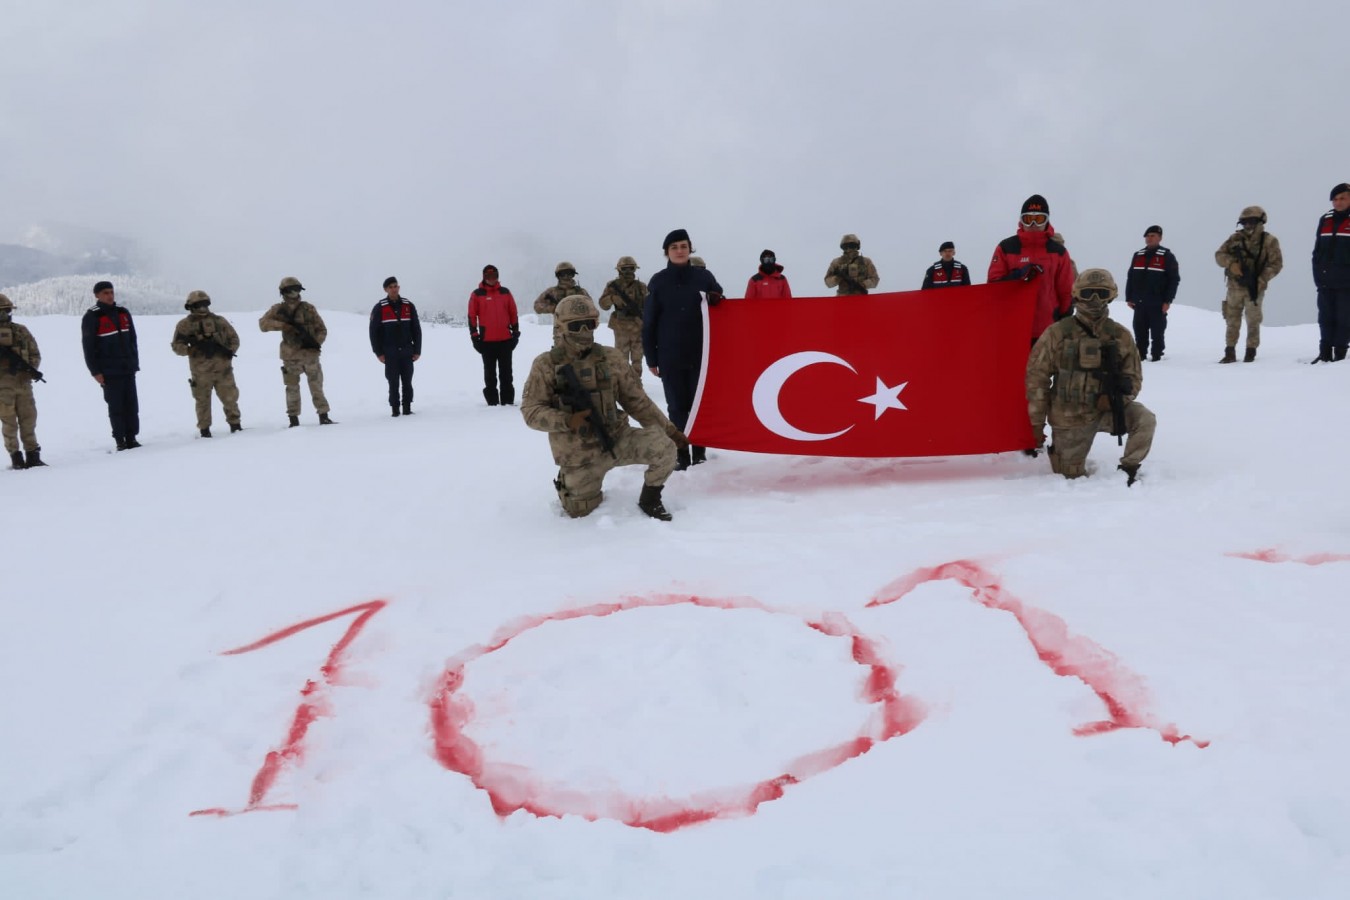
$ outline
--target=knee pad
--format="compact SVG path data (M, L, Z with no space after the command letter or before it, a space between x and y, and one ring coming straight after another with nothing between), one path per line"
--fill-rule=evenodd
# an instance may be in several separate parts
M554 485L562 507L565 513L572 518L579 518L587 516L599 506L603 499L603 490L586 497L580 497L568 491L560 478L554 480Z

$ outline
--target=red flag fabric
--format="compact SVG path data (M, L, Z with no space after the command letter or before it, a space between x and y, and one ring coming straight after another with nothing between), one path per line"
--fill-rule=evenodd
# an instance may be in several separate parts
M1029 448L1034 444L1025 400L1025 377L1036 299L1036 283L1010 282L941 290L814 298L726 300L711 310L704 306L704 351L698 391L686 431L691 443L709 447L768 453L842 457L899 457L979 454Z

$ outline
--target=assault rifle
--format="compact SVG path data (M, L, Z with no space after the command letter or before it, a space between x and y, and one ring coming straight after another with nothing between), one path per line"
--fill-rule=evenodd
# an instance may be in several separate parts
M1230 243L1229 251L1241 269L1241 274L1238 278L1239 284L1247 290L1252 301L1257 303L1259 290L1255 260L1247 252L1241 240L1235 240ZM1264 244L1264 233L1262 237Z
M599 440L604 451L616 457L613 439L604 425L600 411L595 407L590 393L581 383L572 365L568 364L559 369L568 387L568 392L563 399L576 412L589 410L591 414L587 420Z
M850 275L849 275L845 269L841 268L835 272L835 277L841 282L856 289L861 294L868 294L868 289Z
M641 305L632 301L628 294L619 287L619 283L616 279L614 283L614 292L619 299L620 308L616 310L622 314L636 318L642 317L642 310Z
M6 359L11 361L11 369L13 370L16 363L19 369L28 372L35 380L45 383L45 379L42 373L10 347L4 346L0 346L0 359Z
M213 336L201 335L193 339L192 345L194 349L199 348L203 349L207 358L213 358L218 352L226 355L231 358L235 358L236 354L230 350Z
M300 338L301 348L306 349L321 350L321 345L305 327L301 325L296 321L295 317L298 312L299 304L296 304L296 310L285 316L286 323L293 327Z
M1133 389L1132 379L1123 373L1119 345L1115 342L1102 342L1103 368L1099 377L1102 395L1108 398L1112 415L1112 427L1109 434L1117 437L1118 445L1123 444L1123 437L1126 433L1125 412L1126 399Z

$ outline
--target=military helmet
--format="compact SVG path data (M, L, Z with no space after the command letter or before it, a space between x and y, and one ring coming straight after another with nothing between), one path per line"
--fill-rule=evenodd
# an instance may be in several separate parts
M0 294L0 311L13 310L15 307L13 301L1 292Z
M1267 214L1262 207L1256 205L1252 205L1244 208L1239 216L1239 221L1246 218L1258 218L1264 225L1267 221Z
M599 319L599 311L591 299L584 295L574 294L561 299L554 310L555 321L560 325L564 325L572 321L587 319Z
M840 245L841 249L847 244L851 243L860 245L861 243L859 237L855 234L850 233L843 235L840 241Z
M1076 298L1081 291L1093 288L1104 288L1109 291L1108 302L1118 297L1118 287L1111 273L1107 270L1099 268L1090 268L1083 271L1078 275L1073 284L1072 292Z
M292 276L288 276L281 279L279 285L279 289L282 293L289 289L293 289L301 291L306 290L299 280Z
M621 270L624 268L640 268L634 258L630 256L621 256L616 264L616 270Z
M205 291L195 290L188 294L184 305L184 309L191 310L198 302L209 306L211 299Z
M559 275L565 271L570 271L576 273L576 267L571 263L567 261L561 261L555 267L555 276Z

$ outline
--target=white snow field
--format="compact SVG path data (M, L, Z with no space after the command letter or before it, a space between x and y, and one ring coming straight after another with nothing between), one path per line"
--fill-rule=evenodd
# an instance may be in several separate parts
M17 900L92 898L626 898L1032 898L1340 900L1350 895L1350 485L1350 365L1305 365L1318 345L1315 325L1266 329L1257 363L1219 366L1224 326L1217 312L1174 306L1165 361L1146 365L1142 400L1159 415L1157 439L1138 485L1126 488L1113 438L1097 438L1094 477L1069 483L1023 455L871 461L711 452L708 464L673 475L665 494L674 522L650 521L636 509L640 470L616 470L599 511L583 521L561 517L545 435L526 429L517 408L483 405L479 362L463 329L427 328L413 417L391 419L363 316L325 311L331 334L323 358L336 427L318 427L306 393L302 428L286 429L276 336L258 333L255 314L228 313L245 340L237 364L245 431L197 438L185 362L167 349L175 317L139 316L143 450L113 454L102 397L82 365L76 317L19 317L39 338L49 383L37 386L46 470L0 472L4 567L0 569L0 895ZM516 356L517 389L551 330L530 321Z

